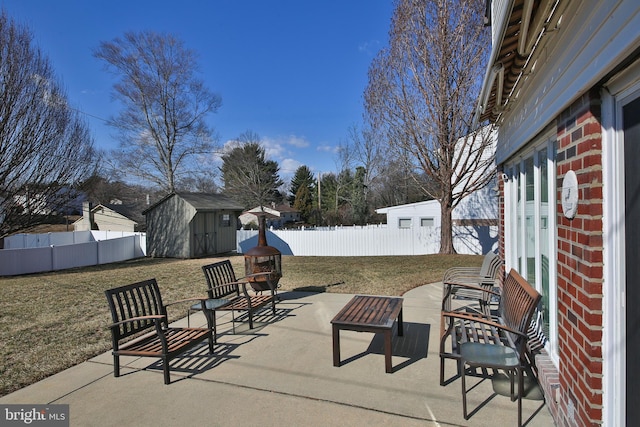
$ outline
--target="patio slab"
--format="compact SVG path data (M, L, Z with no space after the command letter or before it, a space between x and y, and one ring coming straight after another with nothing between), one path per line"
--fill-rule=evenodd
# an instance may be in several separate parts
M232 329L230 312L218 316L219 333L215 356L208 355L206 345L172 361L171 385L163 385L161 364L152 358L121 358L122 376L113 378L111 354L107 352L79 365L1 398L0 403L43 404L70 404L71 426L104 426L129 425L133 420L138 426L211 425L295 425L314 426L345 425L362 426L419 425L512 426L517 422L517 405L508 398L495 394L489 380L479 381L468 396L470 410L481 405L468 422L462 418L460 379L443 387L439 385L438 337L441 284L430 284L413 290L404 295L404 337L393 337L393 373L385 373L382 335L341 331L341 367L333 367L330 319L352 298L352 294L282 292L275 318L268 309L256 316L254 330L248 330L247 325L236 323L235 334ZM553 421L542 400L523 400L523 418L529 426L553 426ZM191 325L205 324L202 314L191 316ZM452 361L447 364L449 377L456 372Z

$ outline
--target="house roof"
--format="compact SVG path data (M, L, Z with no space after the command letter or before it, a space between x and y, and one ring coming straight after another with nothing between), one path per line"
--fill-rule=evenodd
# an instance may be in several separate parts
M297 210L290 206L285 204L283 204L275 206L274 210L276 210L280 212L291 212L295 213L300 211Z
M203 193L196 193L182 192L178 193L174 192L169 194L143 211L144 215L169 199L175 196L179 197L192 206L198 211L228 210L237 211L242 211L244 206L221 194Z
M132 218L136 217L135 207L130 205L120 204L100 204L92 208L92 211L95 212L102 207L109 209L115 212L137 224L137 222Z
M136 213L135 206L131 205L119 204L99 204L91 208L91 212L94 213L104 209L107 209L112 211L128 220L137 225L139 223L134 219L138 216ZM85 220L84 216L80 216L78 219L73 222L73 224L78 224Z
M517 93L518 87L535 65L535 60L551 37L542 35L552 33L568 2L562 0L556 4L553 0L532 1L528 0L517 0L506 2L492 2L491 18L492 38L492 49L475 115L476 121L482 122L486 120L497 123L503 111L509 108L509 103Z
M262 212L276 212L280 213L289 212L295 213L299 212L299 211L286 204L280 204L282 205L271 206L265 205L267 206L258 206L245 212L251 213Z
M430 206L435 205L439 207L439 200L429 200L418 202L412 203L392 206L381 208L375 209L376 213L381 214L388 214L392 210L400 210L410 208L419 208L425 206Z
M241 214L244 216L249 215L257 218L258 215L264 215L266 219L276 219L280 218L278 215L272 214L268 212L250 211L246 211Z

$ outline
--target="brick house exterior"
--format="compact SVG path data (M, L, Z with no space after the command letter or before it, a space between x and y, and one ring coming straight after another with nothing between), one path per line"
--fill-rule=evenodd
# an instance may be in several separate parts
M596 91L591 91L581 97L558 118L557 143L557 188L562 189L562 178L570 170L575 170L579 183L580 203L576 217L570 220L559 214L557 222L557 256L558 264L557 275L558 301L559 353L565 356L560 358L560 387L562 391L560 406L564 408L574 407L581 425L597 424L602 418L602 384L603 362L602 358L603 268L603 222L602 134L601 130L600 97ZM557 212L562 212L562 206L558 203ZM558 191L557 200L561 200L561 190ZM566 419L559 424L571 421Z
M638 239L640 200L636 202L640 160L635 147L640 145L640 4L633 0L578 2L567 1L490 0L492 50L476 114L480 124L489 121L499 127L496 160L501 179L499 185L499 248L508 269L515 268L544 295L539 315L547 339L544 352L535 358L547 406L558 426L632 425L640 414L640 372L635 359L640 348L639 315L640 292L636 291L635 278L640 271L640 245ZM563 202L570 202L570 175L577 177L577 209L574 215Z

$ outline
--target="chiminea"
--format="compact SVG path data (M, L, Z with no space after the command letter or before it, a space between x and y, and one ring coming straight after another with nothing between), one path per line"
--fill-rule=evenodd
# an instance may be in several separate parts
M282 275L281 262L281 254L279 250L273 247L267 245L266 234L266 215L263 213L257 213L259 224L258 245L248 250L244 255L245 261L245 274L247 275L263 272L273 272L268 278L270 279L272 286L276 287ZM261 276L256 278L248 278L250 284L255 291L265 291L270 289L266 276Z

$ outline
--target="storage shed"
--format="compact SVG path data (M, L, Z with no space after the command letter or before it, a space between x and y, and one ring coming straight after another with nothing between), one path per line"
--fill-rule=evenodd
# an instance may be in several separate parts
M158 257L192 258L229 252L236 249L236 233L238 218L243 209L242 205L220 194L200 193L171 193L144 211L147 227L147 255Z
M454 226L497 226L497 198L493 185L489 185L461 200L459 205L452 211L452 218ZM389 228L441 227L441 210L440 203L436 200L430 200L419 202L376 209L376 213L387 215L387 224Z

